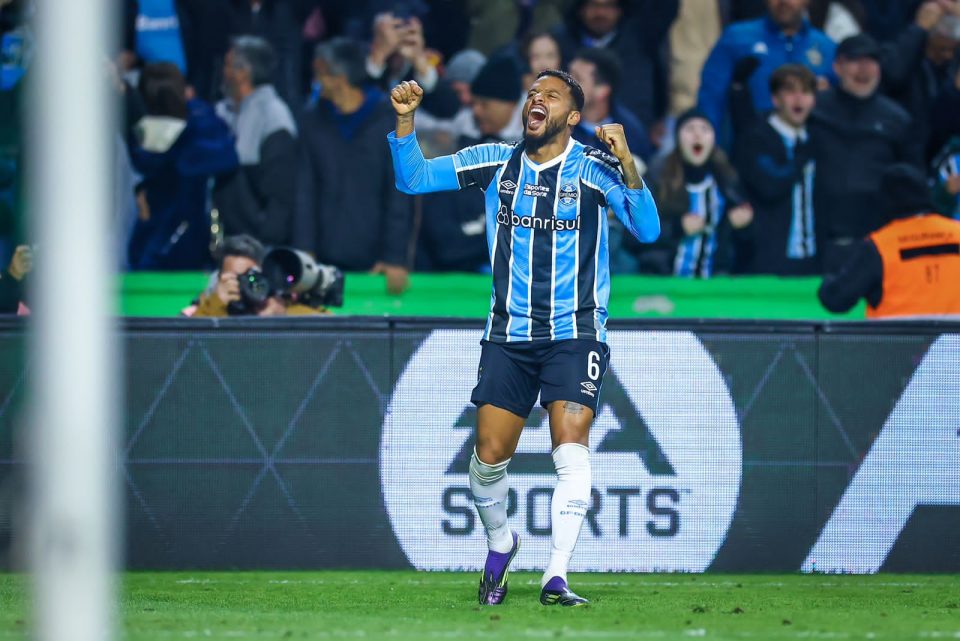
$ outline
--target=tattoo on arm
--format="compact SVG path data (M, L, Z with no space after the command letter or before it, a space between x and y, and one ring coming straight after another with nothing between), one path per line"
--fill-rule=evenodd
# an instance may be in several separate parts
M585 409L585 406L574 402L565 401L563 407L565 412L572 414L582 414Z
M627 160L621 160L621 166L623 170L624 181L627 187L631 189L640 189L644 187L643 182L639 175L633 159L631 155Z

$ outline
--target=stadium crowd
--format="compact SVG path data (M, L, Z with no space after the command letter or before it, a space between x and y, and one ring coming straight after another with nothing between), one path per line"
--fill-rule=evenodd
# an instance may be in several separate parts
M892 166L907 163L927 176L930 207L960 219L960 0L120 0L124 28L104 82L111 81L124 107L117 128L116 226L125 270L200 270L215 266L215 249L225 235L247 234L266 245L289 245L308 251L319 261L344 269L385 273L390 291L403 292L409 271L482 271L488 268L482 193L475 189L413 197L396 191L386 135L395 125L387 90L400 80L415 79L427 92L416 124L427 155L445 154L477 142L521 139L520 106L533 76L547 67L566 69L582 84L587 101L574 137L592 145L594 126L619 121L659 204L664 235L653 245L639 245L610 217L612 271L706 278L720 273L806 275L835 271L853 255L865 237L891 221L882 175ZM0 261L6 265L25 242L22 170L25 153L22 96L29 81L34 42L29 21L34 0L0 0L3 63L0 78Z

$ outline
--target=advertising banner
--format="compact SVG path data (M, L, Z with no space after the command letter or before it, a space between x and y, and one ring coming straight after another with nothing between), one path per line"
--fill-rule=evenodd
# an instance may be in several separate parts
M593 494L572 566L573 571L803 571L807 572L960 571L960 333L796 324L709 324L657 326L613 322L609 333L610 367L596 390L601 402L590 436ZM216 329L183 323L126 328L126 437L121 457L126 499L127 565L132 568L358 568L479 569L485 554L484 534L470 496L467 468L474 445L475 407L469 403L480 354L480 328L473 323L382 320L351 324L342 319L337 323L225 323ZM555 480L546 412L534 407L509 468L511 525L525 537L517 568L542 569L550 550L550 501ZM16 566L10 544L23 467L16 446L25 370L20 331L5 331L0 340L0 565Z

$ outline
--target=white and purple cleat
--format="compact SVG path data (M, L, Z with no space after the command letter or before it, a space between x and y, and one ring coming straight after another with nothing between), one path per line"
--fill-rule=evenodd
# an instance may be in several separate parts
M569 589L565 581L560 577L554 576L542 588L540 596L540 602L544 605L559 605L569 607L575 607L589 604L588 600L577 595Z
M507 595L508 585L509 566L519 550L520 544L520 536L515 532L511 532L513 539L513 546L509 552L500 553L489 550L479 585L478 597L480 605L498 605L502 603Z

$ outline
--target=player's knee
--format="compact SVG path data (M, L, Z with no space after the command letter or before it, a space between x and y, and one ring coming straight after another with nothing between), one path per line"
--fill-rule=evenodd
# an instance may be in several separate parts
M493 465L501 463L509 460L513 453L509 443L500 441L496 439L490 439L478 438L475 450L475 455L481 461Z
M469 469L469 474L482 485L490 485L504 478L506 474L507 467L509 463L510 458L494 463L488 463L481 459L476 448L470 460Z

